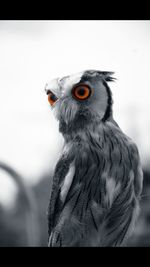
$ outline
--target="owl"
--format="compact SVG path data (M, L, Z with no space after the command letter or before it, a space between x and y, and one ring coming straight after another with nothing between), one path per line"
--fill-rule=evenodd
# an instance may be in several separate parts
M136 145L120 128L113 118L113 107L112 93L107 83L115 80L112 72L92 70L88 70L72 75L55 79L46 84L45 90L51 107L57 120L59 121L59 130L64 139L64 145L59 159L56 165L53 177L53 182L48 210L48 232L49 236L48 247L106 247L125 246L128 239L132 233L139 214L140 207L139 203L142 190L143 176L139 153Z

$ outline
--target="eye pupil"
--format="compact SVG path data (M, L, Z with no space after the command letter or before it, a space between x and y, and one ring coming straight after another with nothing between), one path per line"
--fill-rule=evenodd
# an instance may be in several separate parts
M78 93L81 97L82 96L85 94L85 89L84 88L80 88L78 91Z
M50 97L51 100L55 102L57 99L57 97L53 94L51 94Z

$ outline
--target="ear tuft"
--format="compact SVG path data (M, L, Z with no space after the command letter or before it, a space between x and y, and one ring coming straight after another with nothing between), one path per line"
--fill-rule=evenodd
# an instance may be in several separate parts
M114 72L104 71L97 71L98 74L107 82L111 82L116 80L117 79L111 76L115 73Z
M96 76L99 80L99 78L105 81L106 82L111 82L116 80L117 79L111 76L115 73L113 72L107 71L91 70L86 70L84 73L83 78L85 79L96 78Z

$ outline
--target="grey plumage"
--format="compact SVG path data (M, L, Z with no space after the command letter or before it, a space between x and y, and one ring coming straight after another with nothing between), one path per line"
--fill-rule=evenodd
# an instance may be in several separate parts
M52 106L56 117L59 121L59 129L64 137L64 148L61 156L56 166L53 179L53 184L48 212L49 238L49 246L122 246L130 235L135 225L139 211L139 203L142 186L143 177L139 154L137 147L132 140L123 133L113 118L112 109L112 95L107 83L114 80L112 77L113 72L104 72L89 70L81 73L54 80L46 85L46 91L48 95L51 93L56 95L57 101ZM85 99L74 99L72 88L82 85L79 92L82 97L84 86L85 85L92 89L92 93Z

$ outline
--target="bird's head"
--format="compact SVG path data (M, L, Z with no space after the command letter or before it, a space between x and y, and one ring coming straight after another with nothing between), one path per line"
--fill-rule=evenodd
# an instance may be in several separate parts
M112 95L109 87L107 82L115 80L112 76L113 72L100 71L94 70L88 70L72 75L61 78L57 78L46 84L45 90L51 107L54 111L55 116L59 120L60 124L60 131L62 132L68 129L74 128L78 127L79 128L83 127L93 120L97 119L103 121L104 121L110 118L112 114Z

